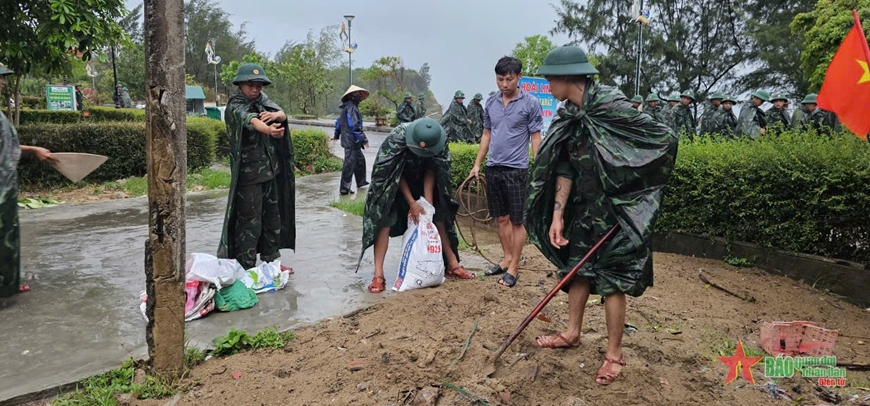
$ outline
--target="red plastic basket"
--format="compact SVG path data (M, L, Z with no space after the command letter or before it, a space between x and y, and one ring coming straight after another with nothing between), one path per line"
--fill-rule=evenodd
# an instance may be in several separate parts
M831 355L838 335L838 331L821 328L811 322L803 321L795 321L793 322L767 322L762 326L760 343L762 348L768 353L774 355L789 355L794 356L801 355L820 356Z

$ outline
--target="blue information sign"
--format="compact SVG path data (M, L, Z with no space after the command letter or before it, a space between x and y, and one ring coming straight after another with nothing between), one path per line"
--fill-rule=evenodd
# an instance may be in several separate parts
M540 101L542 109L543 126L542 135L546 135L552 121L556 114L557 106L557 102L550 92L549 84L546 79L542 78L528 77L521 77L519 85L522 90L534 96Z

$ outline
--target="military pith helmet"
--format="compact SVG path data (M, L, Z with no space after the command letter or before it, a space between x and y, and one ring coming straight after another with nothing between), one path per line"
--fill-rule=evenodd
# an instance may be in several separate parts
M257 82L262 83L267 86L271 84L271 82L266 75L265 69L260 65L252 63L247 63L240 66L236 76L233 82L234 85L238 85L247 82Z
M122 89L124 91L128 91L128 89L125 85Z
M807 94L803 100L802 99L801 104L817 104L817 97L818 95L814 93L810 93L812 94Z
M434 156L443 151L447 139L446 132L436 120L429 118L422 118L408 124L406 129L405 136L406 142L411 151L417 155L423 157L429 157Z
M15 73L11 70L7 68L1 62L0 64L0 76L4 76Z
M695 93L690 89L683 91L680 95L680 97L685 97L689 98L693 101L695 101Z
M642 96L640 95L635 95L631 100L631 102L642 103L644 100Z
M463 99L465 98L465 94L461 90L457 90L454 95L454 99Z
M679 93L672 93L672 94L668 96L668 102L679 102L681 101Z
M729 102L733 104L737 104L737 103L733 96L729 95L723 95L722 100L723 104L725 102Z
M476 93L473 98L475 100L482 100L482 94L480 93Z
M600 73L589 63L586 53L580 48L573 46L561 46L550 51L544 59L543 64L536 73L536 76L582 75L592 75Z
M410 92L406 92L404 96L405 99L409 99L413 97L411 93Z
M418 96L418 99L423 99L425 98L425 94L424 93L420 93Z
M656 93L650 93L646 98L645 102L650 102L654 101L657 102L662 101Z
M777 93L773 95L770 101L773 102L778 100L782 100L783 101L788 102L788 98L783 94L781 93Z
M768 91L764 90L756 90L758 91L752 93L751 95L752 97L756 97L762 100L763 101L770 101L770 96Z
M712 93L709 98L710 100L714 100L719 99L717 100L722 100L726 97L725 96L723 93L717 91Z
M343 95L341 99L342 102L346 101L349 95L356 92L360 92L362 97L361 97L360 101L364 100L369 97L370 93L369 91L363 88L353 85L351 85Z

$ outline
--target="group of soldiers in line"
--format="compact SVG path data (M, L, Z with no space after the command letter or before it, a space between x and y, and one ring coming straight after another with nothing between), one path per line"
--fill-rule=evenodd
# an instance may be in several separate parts
M483 133L484 108L481 102L483 95L477 92L468 107L464 105L465 94L461 90L455 92L453 101L446 112L442 117L440 124L447 134L448 141L454 142L478 143ZM419 93L416 108L412 105L412 97L411 93L406 93L404 100L397 111L398 123L408 123L425 116L424 93Z
M788 99L783 93L777 93L771 96L768 91L760 90L752 93L749 104L741 108L739 116L735 115L733 107L737 102L733 96L717 92L712 93L704 107L700 118L696 120L694 105L696 100L693 90L687 90L681 93L673 93L667 97L667 104L655 93L650 93L645 99L639 94L630 99L634 107L673 129L677 134L686 135L691 138L698 134L715 134L727 137L748 137L755 139L764 134L769 127L777 126L805 130L811 128L820 133L832 133L840 130L840 123L835 113L821 109L817 104L817 94L808 94L790 116L788 112ZM766 102L772 103L773 107L765 111L760 108Z

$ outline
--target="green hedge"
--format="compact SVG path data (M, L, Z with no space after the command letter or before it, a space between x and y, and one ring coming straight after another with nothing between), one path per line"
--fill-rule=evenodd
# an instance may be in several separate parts
M667 188L658 229L703 234L770 247L854 261L866 264L870 263L870 183L870 146L849 134L832 137L823 137L808 133L803 135L786 134L764 137L759 141L743 140L716 141L707 139L681 142L672 178ZM451 145L453 186L458 186L468 176L479 148L473 145Z
M145 109L122 108L120 109L109 107L92 106L88 110L90 114L89 120L97 122L125 121L142 122L146 120Z
M319 173L339 170L341 167L341 160L331 154L329 144L329 138L322 130L314 128L306 128L302 129L295 129L291 131L292 138L296 163L296 168L303 173Z
M81 118L81 113L78 111L56 111L40 109L21 109L20 112L19 121L20 125L37 124L43 123L52 124L69 124L79 122Z
M114 123L90 123L55 125L27 125L17 128L21 144L41 146L55 152L80 152L104 155L110 157L104 164L85 179L86 182L112 181L133 176L142 176L146 174L145 138L145 123L118 122ZM188 148L188 169L192 171L210 165L215 159L214 139L216 134L220 129L203 119L190 118L188 122L187 136ZM23 157L19 166L20 184L61 185L70 183L49 166L30 157Z

